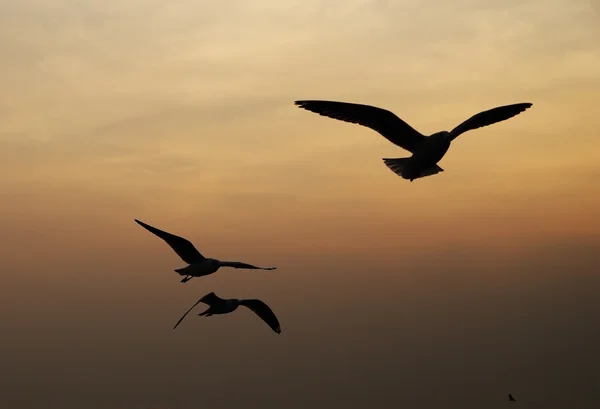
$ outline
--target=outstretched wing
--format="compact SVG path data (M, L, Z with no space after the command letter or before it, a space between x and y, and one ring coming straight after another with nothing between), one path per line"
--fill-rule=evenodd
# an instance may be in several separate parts
M450 132L451 140L453 140L460 135L465 132L506 120L511 118L519 114L532 106L532 103L519 103L510 105L502 106L478 113L457 126Z
M275 267L259 267L255 266L245 263L240 262L224 261L220 261L219 263L221 267L230 267L238 269L254 269L269 270L273 270L277 268Z
M281 332L281 328L278 319L268 305L261 301L257 299L247 299L243 300L240 300L240 305L243 305L251 310L270 326L272 330L278 334L282 333Z
M302 100L300 101L295 101L295 105L320 115L368 127L376 131L393 143L413 153L426 137L417 131L393 113L387 110L367 105L351 103L331 101L309 100Z
M201 253L197 250L191 242L186 239L161 230L138 220L134 219L136 223L137 223L166 242L177 254L184 262L191 264L204 258Z
M178 326L191 310L195 307L200 303L204 303L208 305L211 305L216 302L223 301L225 301L219 297L213 292L212 292L203 296L193 305L186 312L178 321L173 328L174 329Z

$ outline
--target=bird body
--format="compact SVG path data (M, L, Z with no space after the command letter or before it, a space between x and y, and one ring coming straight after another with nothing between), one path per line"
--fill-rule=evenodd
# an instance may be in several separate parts
M437 164L444 156L450 147L451 143L450 137L448 131L441 131L426 138L420 146L416 148L412 156L408 158L384 159L384 161L392 161L402 159L406 160L406 164L401 175L407 179L412 180L423 177L443 171Z
M213 291L200 298L178 321L173 328L174 329L178 326L189 312L197 305L202 302L209 306L206 310L198 315L208 317L214 315L222 315L231 313L238 309L239 306L244 306L251 310L265 322L269 325L272 330L278 334L281 334L281 327L276 316L267 304L257 299L238 299L234 298L228 299L219 298Z
M227 314L233 312L238 308L240 304L240 299L220 299L220 301L209 304L209 308L205 311L199 314L199 316L206 316Z
M449 132L445 131L441 131L431 135L424 140L421 146L418 147L413 153L411 160L415 162L415 166L421 168L420 170L434 166L437 162L443 158L450 147L451 141Z
M314 100L302 100L294 102L299 107L323 116L365 126L375 130L391 142L412 153L412 157L402 158L383 158L385 165L398 175L410 181L444 171L438 164L448 151L452 141L462 133L509 119L531 107L532 103L520 103L497 107L474 115L451 130L438 132L428 136L423 135L390 111L372 106L345 102Z
M185 267L174 270L181 275L187 276L198 277L209 275L214 273L218 271L221 266L219 260L214 259L210 258L204 258Z
M184 283L195 277L200 277L212 274L216 272L222 267L230 267L238 269L250 269L273 270L277 267L258 267L245 263L233 261L221 261L217 259L204 257L194 246L191 242L186 239L156 228L138 220L134 219L137 223L166 242L178 255L184 262L188 263L188 266L173 270L184 277L180 282Z

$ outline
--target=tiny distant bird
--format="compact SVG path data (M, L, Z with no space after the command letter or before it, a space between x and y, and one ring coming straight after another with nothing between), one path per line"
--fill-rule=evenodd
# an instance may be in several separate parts
M511 395L513 394L510 394L508 395L509 401L513 402L516 402L516 399Z
M281 329L278 319L268 305L257 299L223 299L219 297L213 292L211 292L200 298L178 321L173 328L174 329L178 326L185 317L195 306L201 302L209 305L209 309L197 315L208 317L212 315L227 314L236 310L240 305L248 308L261 318L266 323L270 326L272 330L278 334L281 334Z
M194 246L191 242L183 238L161 230L138 220L134 219L137 223L166 242L188 266L173 270L182 276L186 276L180 281L184 283L195 277L199 277L209 275L214 273L221 267L230 267L238 269L248 269L275 270L277 267L258 267L245 263L234 261L222 261L211 258L205 258Z
M402 158L383 158L385 165L396 174L410 181L439 173L444 171L437 163L444 157L454 139L465 132L506 120L515 116L532 106L532 103L520 103L498 107L478 113L460 124L451 131L442 131L426 136L417 131L390 111L372 106L352 103L316 100L301 100L294 103L299 107L323 116L368 127L378 132L392 143L412 153L412 157Z

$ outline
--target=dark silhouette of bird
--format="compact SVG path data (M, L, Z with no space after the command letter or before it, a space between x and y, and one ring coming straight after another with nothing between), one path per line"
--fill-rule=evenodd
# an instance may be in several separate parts
M509 394L508 397L509 401L514 402L516 402L516 399L511 395L513 394Z
M269 306L262 301L257 299L225 299L218 297L213 291L200 298L178 321L173 328L174 329L178 326L185 317L195 306L201 302L207 304L210 308L197 315L208 317L214 315L227 314L233 312L240 306L246 307L252 311L271 327L272 330L278 334L282 333L278 319Z
M180 281L184 283L195 277L199 277L209 275L214 273L222 267L230 267L238 269L248 269L275 270L277 267L259 267L244 263L235 261L222 261L212 258L206 258L197 250L191 242L183 238L161 230L138 220L134 219L137 223L166 242L188 266L173 270L185 278Z
M396 145L412 153L412 157L400 158L383 158L385 165L396 174L410 181L439 173L444 171L437 163L444 157L454 139L465 132L506 120L519 114L532 106L532 103L520 103L498 107L478 113L460 124L450 131L441 131L428 136L423 135L390 111L372 106L345 102L314 100L295 100L295 105L312 112L331 118L368 127L376 131Z

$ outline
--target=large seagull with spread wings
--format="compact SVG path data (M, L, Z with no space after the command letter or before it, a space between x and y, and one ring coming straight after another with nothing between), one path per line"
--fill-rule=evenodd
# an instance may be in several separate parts
M444 157L454 139L465 132L506 120L519 114L532 106L532 103L520 103L498 107L478 113L460 124L450 131L441 131L428 136L423 135L390 111L373 106L343 102L316 100L301 100L294 103L299 107L323 116L361 125L375 130L391 142L400 147L412 153L412 157L400 158L383 158L385 165L395 173L403 178L411 181L415 179L436 174L444 171L437 163Z
M206 258L199 252L191 242L184 238L161 230L138 220L134 219L137 223L166 242L188 266L173 270L184 277L180 282L184 283L195 277L199 277L209 275L214 273L222 267L230 267L238 269L250 269L273 270L277 267L259 267L236 261L222 261L212 258Z

